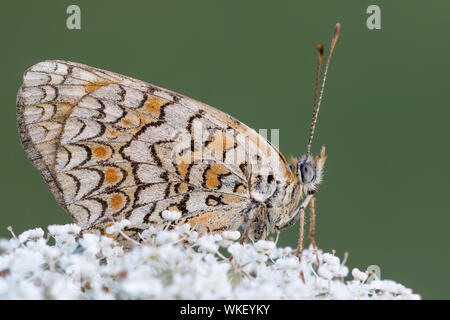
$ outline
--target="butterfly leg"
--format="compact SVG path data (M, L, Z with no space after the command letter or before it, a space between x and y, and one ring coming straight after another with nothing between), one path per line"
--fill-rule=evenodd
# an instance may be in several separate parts
M310 223L309 238L315 250L317 248L314 237L315 235L315 199L316 198L312 197L311 202L309 213L310 217Z
M251 228L256 221L259 215L261 214L265 215L266 209L266 205L263 203L262 202L257 211L254 215L251 221L247 226L240 240L240 244L243 244L246 240L248 237L249 232Z
M310 217L310 223L309 238L313 247L316 258L317 265L321 264L320 263L317 250L318 249L315 240L315 216L316 218L315 211L315 199L316 198L312 197L311 202L309 213Z
M305 209L311 201L313 199L313 195L308 195L308 196L303 202L299 208L295 211L299 210L300 225L298 244L296 254L298 257L300 261L303 249L304 228L304 226L305 218L304 220Z
M305 223L304 214L305 210L304 207L301 207L300 210L300 223L299 236L297 250L296 254L297 254L299 261L301 261L301 257L303 249L303 245L304 229L304 221Z

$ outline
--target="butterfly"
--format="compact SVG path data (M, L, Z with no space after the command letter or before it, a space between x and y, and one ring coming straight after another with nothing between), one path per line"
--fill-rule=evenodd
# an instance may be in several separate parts
M185 96L133 78L77 63L57 60L49 60L35 64L24 73L23 83L17 94L17 116L21 142L34 166L39 170L57 201L83 230L107 235L106 229L113 219L124 217L131 222L124 232L133 239L151 225L162 226L167 223L161 214L167 210L182 213L178 223L188 223L200 232L215 232L237 229L246 224L245 235L255 240L265 238L270 232L282 230L298 220L298 204L301 198L316 191L321 180L325 156L324 148L314 159L310 154L311 136L307 154L299 160L292 158L289 162L271 143L240 121L217 109ZM320 100L314 110L313 133ZM333 48L339 32L335 30ZM319 88L316 83L316 102Z

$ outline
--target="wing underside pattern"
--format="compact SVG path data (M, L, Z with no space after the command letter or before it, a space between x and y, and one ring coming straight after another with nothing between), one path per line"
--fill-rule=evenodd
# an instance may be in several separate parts
M245 221L240 213L250 206L250 193L248 183L251 173L256 167L250 163L260 152L262 142L254 140L257 135L241 133L252 129L245 127L240 131L238 121L212 108L185 97L138 80L75 63L60 61L44 61L33 66L25 72L23 84L18 94L17 104L18 122L22 143L34 165L38 168L58 201L84 229L101 229L109 222L108 217L122 215L128 218L133 223L129 230L141 230L153 224L163 224L161 212L167 209L181 211L183 220L204 227L208 230L225 229L229 226L236 228ZM196 134L195 128L200 128L201 134Z

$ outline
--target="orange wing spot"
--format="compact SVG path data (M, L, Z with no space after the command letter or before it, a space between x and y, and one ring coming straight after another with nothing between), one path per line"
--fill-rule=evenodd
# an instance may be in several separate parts
M181 177L185 178L185 176L186 176L189 165L189 164L185 162L182 162L178 164L178 170L181 176Z
M117 138L119 133L118 132L116 129L108 129L107 135L108 139L115 139Z
M236 196L225 194L227 195L223 195L222 199L221 199L223 203L227 204L231 204L241 202L242 200L242 198L238 196Z
M207 188L212 189L216 189L220 184L220 182L217 175L212 172L212 170L208 170L208 171L206 175L206 179L205 184Z
M122 119L121 122L124 126L130 126L131 122L131 120L127 119Z
M207 188L212 189L216 189L220 184L220 182L218 178L218 175L225 174L229 173L229 171L223 167L215 163L211 163L211 168L207 171L205 184Z
M216 131L212 137L210 142L208 145L208 149L209 147L212 151L212 152L219 156L222 156L223 152L227 150L229 148L233 147L235 143L235 141L234 137L221 131Z
M176 205L173 205L169 207L168 206L167 210L172 211L176 211L181 213L181 212Z
M116 168L109 168L107 169L106 169L104 174L106 182L109 184L115 183L119 181L120 180L122 176L118 169Z
M212 163L211 166L211 170L216 174L227 174L231 171L228 170L224 167L215 163Z
M213 218L218 215L219 212L209 212L211 213L206 213L196 217L192 218L187 221L191 226L192 227L197 224L200 224Z
M124 199L123 195L115 193L111 198L111 206L114 211L116 211L120 209L124 203L125 202Z
M179 193L184 193L188 191L189 185L187 183L183 183L179 185L178 189Z
M151 96L149 100L145 103L144 108L144 110L148 112L157 118L160 116L160 111L161 107L167 103L167 101L162 99L155 96Z
M196 158L198 156L196 152L189 151L184 153L180 155L178 155L178 165L177 163L178 171L183 179L186 177L189 166Z
M107 85L111 83L110 81L102 81L98 82L89 82L85 87L86 91L89 93L100 88L101 87Z
M134 128L139 128L149 122L144 119L145 118L143 113L134 111L128 111L126 116L121 119L120 122L121 126L127 128L127 129ZM156 121L148 116L146 117L149 118L153 121Z
M94 148L92 152L93 152L94 156L98 159L104 159L108 156L108 152L109 153L107 148L103 146L98 146Z
M207 204L211 206L214 206L218 204L218 201L212 198L208 198L208 200Z
M244 185L240 185L236 188L236 192L240 194L242 194L246 193L246 189Z
M71 111L75 104L64 104L60 105L59 109L61 114L64 115L68 114Z

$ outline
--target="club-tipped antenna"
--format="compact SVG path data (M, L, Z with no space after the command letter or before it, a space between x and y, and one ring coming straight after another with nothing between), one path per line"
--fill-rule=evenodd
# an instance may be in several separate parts
M309 158L311 151L311 147L318 115L323 95L327 74L327 73L332 55L339 36L341 27L340 23L337 23L335 26L332 39L330 51L325 68L323 76L322 83L320 91L320 95L318 95L319 82L320 72L321 67L323 58L323 45L319 44L317 47L319 57L315 88L314 109L311 124L309 140L307 148L307 158Z
M310 155L310 150L311 148L314 131L315 124L317 120L317 102L319 94L319 86L320 74L323 61L323 51L324 49L323 44L319 43L317 46L318 56L318 62L316 78L315 85L315 89L313 116L311 123L310 133L309 140L307 148L307 157L311 156Z

